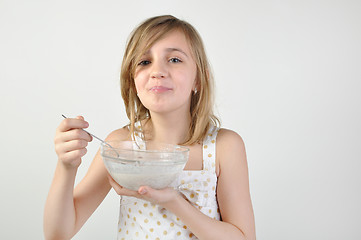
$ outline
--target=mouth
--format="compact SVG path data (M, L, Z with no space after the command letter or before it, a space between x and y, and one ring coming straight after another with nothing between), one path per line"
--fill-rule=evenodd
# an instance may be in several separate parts
M148 90L155 93L161 93L166 92L172 90L172 88L170 88L162 86L156 86L152 87Z

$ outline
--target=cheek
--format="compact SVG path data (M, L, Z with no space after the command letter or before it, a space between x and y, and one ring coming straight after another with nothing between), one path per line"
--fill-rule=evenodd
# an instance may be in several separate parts
M190 83L192 88L196 85L197 81L196 82L197 76L197 68L195 64L190 68L193 70L189 71L189 76L188 76L191 81L191 83Z
M179 93L182 97L183 98L189 98L191 96L195 81L194 82L194 78L190 78L193 76L188 76L186 79L185 75L183 79L179 79L181 80L179 83L178 87Z
M146 70L145 72L143 68L143 70L139 70L139 69L135 71L134 76L134 81L139 83L143 81L144 80L146 75L147 75Z
M137 75L134 80L134 82L137 92L142 91L143 88L144 90L144 85L145 83L142 77L140 76L142 75Z
M191 91L194 87L196 83L196 73L191 72L189 73L185 76L183 74L183 79L184 89L185 87L187 91L189 90ZM187 84L184 84L185 83Z

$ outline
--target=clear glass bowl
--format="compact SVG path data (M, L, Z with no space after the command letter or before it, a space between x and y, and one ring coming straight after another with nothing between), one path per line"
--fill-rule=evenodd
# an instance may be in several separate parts
M140 186L149 186L156 189L161 189L170 185L182 171L189 157L189 148L177 145L151 142L146 142L139 144L134 141L118 141L116 142L106 142L112 146L111 147L103 143L101 145L101 154L106 168L111 176L119 185L132 190L138 190Z

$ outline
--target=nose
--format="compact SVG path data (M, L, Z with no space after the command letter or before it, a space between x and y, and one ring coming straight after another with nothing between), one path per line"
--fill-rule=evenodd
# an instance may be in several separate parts
M162 72L158 71L153 71L151 77L157 79L164 78L165 76L166 75Z
M159 79L164 78L167 76L167 70L165 65L157 61L154 61L152 65L151 78L155 79Z

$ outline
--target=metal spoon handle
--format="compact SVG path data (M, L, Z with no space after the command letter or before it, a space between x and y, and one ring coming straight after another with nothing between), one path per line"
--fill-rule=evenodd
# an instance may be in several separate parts
M83 128L81 129L87 133L101 142L109 147L116 152L118 157L119 157L119 155L115 149L109 144L103 140L87 131L88 130L84 130ZM68 118L66 116L62 114L63 119L64 118Z

